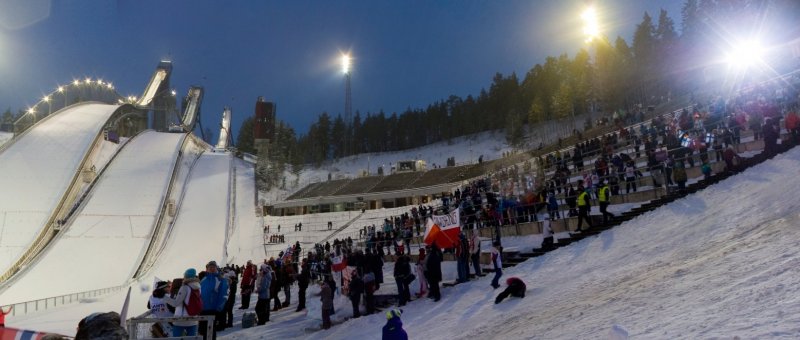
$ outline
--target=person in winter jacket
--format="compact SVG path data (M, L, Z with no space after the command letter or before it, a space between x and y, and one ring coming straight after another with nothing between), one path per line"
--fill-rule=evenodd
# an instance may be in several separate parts
M402 311L395 309L387 311L386 315L387 317L387 322L384 326L382 332L382 340L408 340L408 335L402 327L402 322L400 318Z
M322 326L323 329L329 329L331 326L331 321L330 317L332 313L334 308L333 301L333 293L327 281L322 281L320 284L321 289L319 295L322 303L321 310L321 315L323 323Z
M307 258L303 258L301 266L301 271L297 281L298 281L299 292L298 293L298 304L296 312L299 312L306 308L305 304L306 298L306 290L309 284L310 280L310 274L311 270Z
M410 258L406 255L400 255L395 259L394 276L398 290L398 294L399 306L404 306L410 299L409 285L407 280L412 274L410 264Z
M676 161L673 170L673 175L674 179L677 184L679 190L685 190L686 186L686 183L688 179L684 163L681 161Z
M216 332L222 328L222 321L225 317L224 309L228 295L228 280L222 276L215 261L210 261L206 266L206 275L200 283L201 287L201 294L203 302L203 310L200 315L211 315L215 316L212 339L216 339ZM199 332L201 335L205 335L205 322L201 320Z
M257 272L256 266L249 259L242 272L242 279L240 284L241 292L241 307L238 309L249 309L250 299L254 289Z
M269 321L270 315L270 308L269 308L271 293L270 287L273 279L273 273L270 266L266 264L261 264L258 277L256 281L257 293L258 299L255 308L257 319L257 325L263 325Z
M418 260L415 267L416 267L417 276L420 286L419 291L416 295L417 297L421 297L426 295L428 291L428 284L426 278L426 274L424 265L425 261L426 253L425 248L420 248L419 251Z
M350 283L348 288L349 294L353 309L353 317L356 318L360 317L361 315L359 307L361 299L361 297L364 293L365 288L363 280L359 276L357 271L354 271L351 276Z
M524 282L520 279L516 277L510 277L506 282L508 286L505 290L498 295L495 300L495 304L502 302L506 297L511 296L515 297L524 298L525 296L526 286Z
M458 236L458 243L456 246L457 272L458 277L456 282L460 283L467 282L469 275L469 245L466 236L462 230Z
M235 302L235 298L237 291L238 276L232 268L226 267L223 272L223 277L228 280L229 291L224 310L226 316L224 320L224 328L229 328L233 326L233 309Z
M425 266L430 290L429 297L433 299L437 302L440 300L441 296L439 284L442 278L441 265L442 259L443 259L441 250L438 247L434 241L431 246L428 254L425 259Z
M147 306L153 316L160 318L165 317L172 317L175 311L171 311L165 299L166 295L166 290L168 286L168 282L162 281L158 281L148 301ZM153 325L151 328L154 337L166 337L167 334L171 334L171 327L169 322L161 322ZM0 323L0 327L4 327L4 323ZM0 315L4 312L0 309Z
M502 265L501 256L500 243L495 241L491 250L491 258L493 266L495 273L495 275L490 285L495 289L499 288L499 280L502 275Z
M182 284L174 298L165 295L164 299L167 303L175 308L174 317L181 317L190 316L186 310L186 306L189 302L190 296L194 290L199 291L201 288L195 268L189 268L184 272ZM173 321L172 334L173 337L192 336L197 336L198 326L196 321Z
M792 137L792 143L797 144L798 142L798 138L800 135L800 120L796 112L796 107L790 110L787 114L784 121L785 127L790 133Z
M480 245L481 241L479 237L479 233L477 228L473 228L470 235L469 244L469 250L472 263L477 278L486 275L482 273L480 265ZM424 250L420 248L421 252Z

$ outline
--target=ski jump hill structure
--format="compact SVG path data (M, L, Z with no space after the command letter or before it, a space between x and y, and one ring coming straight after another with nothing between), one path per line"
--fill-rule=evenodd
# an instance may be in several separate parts
M68 106L66 93L62 109L49 107L46 117L22 117L14 137L0 148L0 185L5 191L0 197L0 300L4 306L14 305L14 315L47 320L48 308L71 315L48 324L53 329L73 329L82 317L99 310L96 304L74 304L87 298L102 295L121 296L130 287L130 316L142 314L154 280L179 277L187 267L200 267L210 260L237 264L269 257L298 240L309 250L313 244L347 236L357 239L359 228L408 211L425 194L427 204L436 204L436 197L416 189L433 187L437 192L447 192L469 181L525 163L560 148L553 145L481 164L416 173L310 185L284 202L270 202L287 216L263 216L255 186L254 164L234 156L221 140L214 148L192 134L202 100L202 88L192 87L179 125L152 130L146 129L146 112L159 106L169 89L170 63L161 63L139 99L125 98L105 90ZM639 192L612 197L612 203L624 210L611 224L579 235L566 233L575 229L575 218L562 218L550 225L557 234L555 249L591 236L721 180L727 176L703 179L699 166L687 169L690 189L682 194L647 185L652 175L645 170ZM397 197L408 197L395 207L322 213L303 210L307 203L338 193L346 197L388 193ZM759 163L767 157L757 155L764 147L763 142L744 134L737 151L748 159L747 165ZM509 266L552 250L536 244L506 251ZM542 221L505 225L501 231L504 236L542 234ZM287 243L267 245L263 226L283 224ZM656 113L670 117L689 104L685 102L657 109ZM590 139L613 131L597 128L584 136ZM290 225L303 222L303 232L290 232ZM725 164L712 162L713 173L721 173ZM106 310L120 310L116 302L103 305ZM491 229L480 230L485 239L494 236ZM641 169L647 163L644 157L634 160ZM532 169L549 177L552 169ZM328 231L326 221L333 221L337 228ZM592 164L594 159L584 159L585 164Z

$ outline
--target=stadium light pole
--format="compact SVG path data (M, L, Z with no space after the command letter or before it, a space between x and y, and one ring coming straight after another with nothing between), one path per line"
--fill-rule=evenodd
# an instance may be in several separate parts
M341 55L341 60L342 72L345 77L345 101L344 114L345 126L349 129L352 124L352 102L351 95L351 65L352 63L351 56L346 53ZM350 137L348 133L345 138L345 154L349 154L350 144Z

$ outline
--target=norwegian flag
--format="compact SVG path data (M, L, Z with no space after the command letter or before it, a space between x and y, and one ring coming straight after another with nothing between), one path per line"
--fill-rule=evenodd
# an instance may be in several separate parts
M341 255L337 256L332 259L332 270L336 272L339 272L343 270L347 267L347 261L345 257Z
M282 263L286 263L290 261L292 258L293 251L293 247L291 246L289 246L281 258Z
M26 340L39 340L43 338L47 334L45 333L37 332L29 330L24 330L12 328L0 328L0 339Z

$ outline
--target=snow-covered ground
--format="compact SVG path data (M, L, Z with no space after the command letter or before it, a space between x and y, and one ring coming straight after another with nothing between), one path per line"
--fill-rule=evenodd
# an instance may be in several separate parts
M0 131L0 147L12 139L14 134L10 132L4 132Z
M488 339L606 339L613 327L625 330L632 338L649 339L743 338L800 338L800 306L795 301L800 291L800 246L800 230L795 228L800 202L785 193L800 191L796 170L800 160L800 149L795 149L713 186L600 234L507 269L503 277L521 277L529 285L525 299L511 298L497 306L492 302L499 291L489 288L489 276L442 291L443 298L438 303L422 298L403 307L403 321L410 338L443 339L457 337ZM296 296L292 297L292 307L273 313L268 325L241 330L238 319L234 329L225 331L221 336L235 339L284 338L378 339L386 317L380 314L350 320L329 330L312 333L319 325L319 300L313 294L319 290L313 285L308 292L308 311L295 313ZM119 310L125 294L118 294L26 318L7 318L8 325L72 333L76 324L62 321L66 328L51 327L71 315L73 321L93 311ZM505 239L507 247L534 247L540 241L535 235ZM343 320L351 314L349 301L338 295L334 320ZM383 294L395 292L391 279L392 264L386 264L386 281L378 293ZM445 279L454 278L453 263L445 263Z
M62 198L84 157L89 151L95 138L108 119L118 106L94 103L87 103L70 107L39 123L21 138L0 154L0 187L4 191L0 198L0 272L4 272L16 262L42 229Z

